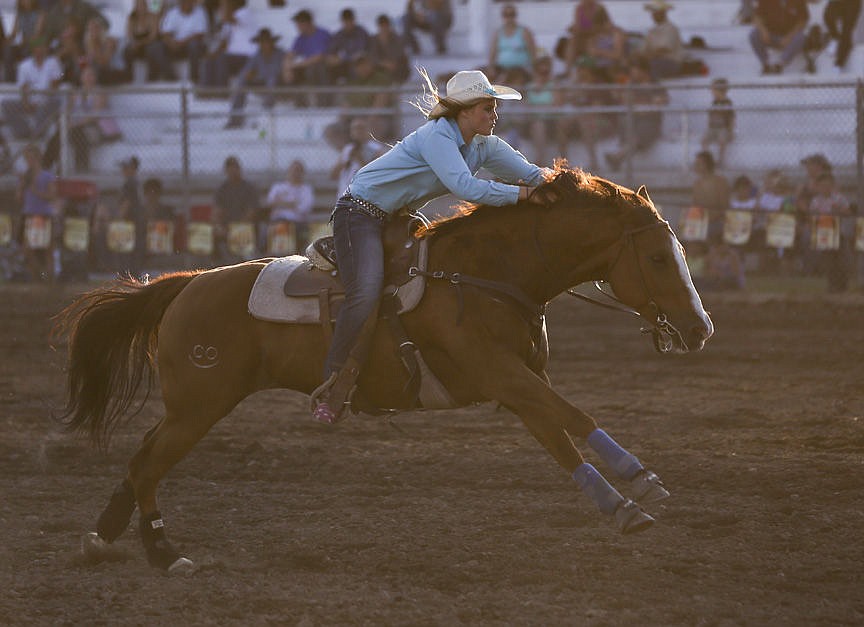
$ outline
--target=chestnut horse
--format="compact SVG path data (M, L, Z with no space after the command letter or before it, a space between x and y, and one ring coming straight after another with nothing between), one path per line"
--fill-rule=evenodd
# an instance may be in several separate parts
M677 352L700 350L714 329L693 285L680 244L642 187L636 192L560 164L553 179L540 186L534 201L506 207L463 206L452 216L424 225L419 236L428 238L428 282L420 304L400 316L404 330L457 407L493 400L517 414L535 437L625 534L647 528L654 520L633 500L623 497L581 455L575 444L584 440L643 503L669 496L657 477L607 435L592 418L556 393L544 371L548 354L543 313L545 304L571 287L587 281L607 281L618 299L641 315L659 337ZM148 283L126 278L82 295L59 315L58 330L69 337L67 423L71 429L87 432L97 445L107 445L112 430L129 411L138 390L158 372L165 408L164 417L147 434L92 532L81 541L85 551L97 555L126 529L137 505L141 535L150 564L173 572L193 567L168 541L157 503L157 486L166 473L222 418L247 396L267 388L287 388L310 394L319 386L328 335L322 325L274 323L254 319L246 309L251 288L267 259L209 270L169 274ZM374 331L370 355L357 384L365 400L380 408L411 409L417 405L405 388L408 377L386 324Z

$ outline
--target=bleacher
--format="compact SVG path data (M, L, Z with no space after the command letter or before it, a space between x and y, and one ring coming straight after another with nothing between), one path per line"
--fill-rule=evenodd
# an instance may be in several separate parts
M707 47L690 51L706 63L710 74L669 81L671 103L664 117L664 137L650 150L633 161L633 181L622 180L623 175L600 171L630 185L646 182L671 194L689 187L688 168L698 149L710 97L708 86L713 77L724 76L731 82L730 96L738 111L737 137L728 149L726 175L759 173L775 166L796 173L803 154L822 151L844 172L855 167L855 80L864 73L864 50L857 46L845 74L830 72L830 59L819 59L817 74L806 74L803 59L780 76L760 76L760 68L747 39L750 27L735 23L741 0L680 0L669 17L681 28L685 41L701 37ZM281 176L290 160L302 157L319 189L322 206L329 204L335 192L326 174L337 153L323 141L324 128L338 117L338 109L318 108L297 109L287 103L277 103L272 114L261 110L255 98L250 98L246 127L223 131L229 105L226 99L198 98L190 85L187 102L189 127L182 127L177 85L135 85L136 92L112 95L112 107L121 117L124 139L93 149L91 166L98 180L116 181L116 162L132 153L141 157L144 175L157 174L176 182L184 176L182 146L185 133L189 136L189 175L200 192L211 188L221 176L221 164L228 153L238 154L251 177L266 184ZM432 41L420 35L424 51L413 62L427 68L431 75L485 64L489 38L499 23L500 3L489 0L454 0L456 16L445 57L430 55ZM296 33L290 18L299 8L311 8L318 24L331 29L337 27L339 10L352 5L361 24L373 32L375 16L387 12L396 24L405 2L390 0L365 0L361 3L327 0L310 3L291 0L283 8L270 8L265 0L249 0L258 24L266 24L289 45ZM572 19L573 0L522 0L519 21L533 29L540 45L551 50ZM640 0L604 0L615 23L629 32L644 32L652 23ZM114 35L122 39L126 16L133 0L114 0L101 3ZM420 116L406 102L408 95L400 99L401 127L405 133L420 122ZM810 4L811 23L820 23L825 0ZM584 151L577 142L569 156L574 163L584 162ZM3 0L4 23L11 26L12 0ZM612 138L599 145L600 153L614 145ZM416 81L408 86L412 91L420 88ZM795 90L779 89L793 83ZM522 146L530 158L530 146Z

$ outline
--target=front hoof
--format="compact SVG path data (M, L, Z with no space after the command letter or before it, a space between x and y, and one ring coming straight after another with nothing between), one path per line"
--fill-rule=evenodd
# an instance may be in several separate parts
M104 558L107 552L108 544L95 532L90 532L81 537L81 552L84 557L91 560L98 561Z
M633 501L628 499L619 505L615 512L615 518L621 533L626 535L640 532L646 530L652 526L655 521L653 517L643 511L639 505Z
M191 560L185 557L179 557L174 563L169 566L167 570L169 574L180 575L191 575L197 568Z

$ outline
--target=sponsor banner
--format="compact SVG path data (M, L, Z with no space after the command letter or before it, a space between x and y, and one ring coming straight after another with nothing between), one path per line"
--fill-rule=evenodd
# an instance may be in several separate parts
M280 221L268 224L267 237L267 254L273 256L285 256L296 253L296 233L294 224L286 221Z
M0 213L0 246L8 246L12 241L13 235L12 218L10 214Z
M88 219L81 217L67 217L64 219L63 232L63 244L67 250L75 252L83 252L89 249L89 242L90 232Z
M700 207L691 207L685 209L682 214L680 231L681 239L685 241L703 241L707 240L709 221L708 211Z
M840 243L840 221L838 216L820 215L811 217L811 248L821 251L834 250L839 249Z
M113 220L107 224L106 237L107 246L110 251L120 253L129 253L133 251L135 247L135 225L133 221Z
M745 245L749 240L751 235L753 222L753 213L745 211L737 211L729 210L725 214L723 237L726 242L732 245Z
M769 247L786 249L793 247L795 240L796 220L793 215L782 213L771 213L767 215L766 226L766 243Z
M228 249L231 254L246 258L252 257L255 253L255 225L251 222L230 222L227 228L227 245Z
M51 216L34 215L25 217L25 242L28 249L35 250L44 250L50 248L51 244Z
M151 221L147 223L147 253L159 255L162 254L166 255L174 253L174 222L165 220Z
M214 228L212 224L208 222L203 222L195 221L189 223L187 227L187 248L190 253L197 255L212 255L214 248Z

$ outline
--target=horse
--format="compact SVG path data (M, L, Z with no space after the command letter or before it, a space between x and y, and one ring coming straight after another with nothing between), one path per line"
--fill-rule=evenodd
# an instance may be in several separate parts
M547 375L548 345L544 315L546 303L574 286L591 281L605 281L619 302L641 315L668 352L699 351L713 332L713 324L693 284L680 242L656 209L644 186L635 191L560 163L531 199L503 207L462 204L453 214L426 221L414 235L429 245L425 292L415 308L398 316L410 341L449 396L453 408L492 401L517 414L532 435L624 534L645 530L655 519L639 505L669 496L659 477L599 428L596 420L555 392ZM57 316L55 331L68 338L67 399L62 418L69 430L88 434L96 446L108 446L112 432L158 375L166 413L147 433L92 531L81 538L84 552L98 557L126 530L137 506L141 538L150 565L170 572L195 570L194 563L170 543L157 501L159 480L222 418L247 396L262 389L287 388L311 395L319 385L329 334L326 325L279 323L254 319L246 309L251 287L270 260L261 259L213 269L169 273L148 282L126 276L80 295ZM372 335L368 359L357 381L357 390L369 405L394 411L416 409L416 395L408 392L406 372L393 335L380 323ZM629 488L634 498L625 498L581 454L576 444L585 441Z

